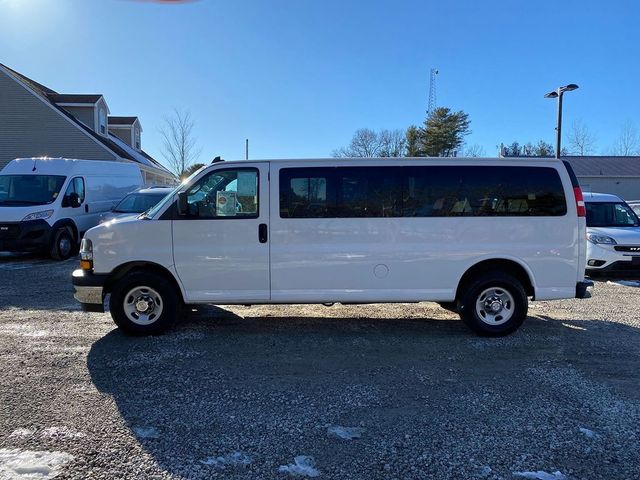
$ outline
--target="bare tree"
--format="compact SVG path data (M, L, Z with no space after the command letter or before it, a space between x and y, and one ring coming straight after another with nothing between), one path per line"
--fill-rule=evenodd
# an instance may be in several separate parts
M175 109L172 115L164 118L164 124L160 130L163 141L163 145L162 154L170 170L179 177L184 176L186 170L196 161L200 154L200 150L196 145L196 140L193 133L194 124L189 111L182 111Z
M570 153L573 155L584 156L594 153L596 145L596 137L581 120L575 120L572 124L572 126L568 136L568 141L570 148Z
M380 143L380 148L378 154L381 157L401 157L405 155L407 144L407 140L404 131L399 129L391 130L385 130L380 131L378 135Z
M628 120L623 125L618 138L613 147L613 154L623 156L631 156L640 154L640 137L637 129L634 123Z
M378 157L382 146L379 134L371 129L364 128L358 130L355 132L349 145L333 151L332 155L335 157Z
M467 146L464 152L464 156L467 157L483 157L486 155L485 150L481 145L475 144L473 145Z

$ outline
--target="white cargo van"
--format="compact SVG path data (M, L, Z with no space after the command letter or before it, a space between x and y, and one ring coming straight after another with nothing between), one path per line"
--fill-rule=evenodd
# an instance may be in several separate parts
M135 164L121 162L54 158L23 158L12 161L0 171L0 251L38 251L49 252L54 259L65 259L74 254L84 232L98 224L101 214L109 210L128 193L142 186L142 177L139 169Z
M110 293L110 312L117 326L134 334L152 334L164 331L176 320L181 304L356 303L434 301L458 313L471 328L482 335L504 335L517 329L527 316L528 298L538 300L583 297L590 282L585 282L585 210L580 188L569 166L558 160L433 158L285 160L219 162L196 173L143 216L92 228L85 236L81 248L81 268L72 274L77 298L86 309L103 311L104 296Z

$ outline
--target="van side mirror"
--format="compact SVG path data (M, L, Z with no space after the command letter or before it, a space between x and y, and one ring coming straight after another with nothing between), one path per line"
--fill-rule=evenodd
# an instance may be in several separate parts
M187 201L188 197L187 192L179 192L178 195L177 207L177 211L178 215L182 216L186 216L188 213L188 203Z
M81 204L80 198L78 194L74 192L67 194L63 199L62 206L63 207L80 208Z

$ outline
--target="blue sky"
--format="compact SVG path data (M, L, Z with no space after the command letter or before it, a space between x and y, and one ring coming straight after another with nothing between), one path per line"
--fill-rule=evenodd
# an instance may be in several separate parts
M438 67L438 105L464 110L470 114L472 131L467 143L480 145L492 157L499 142L554 140L555 102L542 98L545 92L565 83L579 83L580 89L565 96L565 130L578 118L597 134L598 154L609 151L625 121L640 123L638 36L640 1L580 1L278 0L200 0L181 5L162 5L145 1L115 0L0 0L0 61L58 91L66 93L104 93L113 115L140 115L143 127L143 148L159 159L161 146L158 130L172 108L189 109L195 121L197 137L205 163L218 154L228 159L244 158L244 139L249 137L251 158L327 157L333 149L347 144L357 128L402 128L423 122L427 104L429 68Z

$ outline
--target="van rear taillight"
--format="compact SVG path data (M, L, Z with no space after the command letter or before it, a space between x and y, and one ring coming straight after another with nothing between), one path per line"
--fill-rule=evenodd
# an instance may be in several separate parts
M573 188L576 205L577 213L578 217L586 217L586 210L583 195L581 188L578 186Z
M571 180L571 183L573 188L576 205L577 213L578 217L586 217L586 211L584 199L583 194L581 189L577 178L570 164L567 160L563 160L563 163Z

